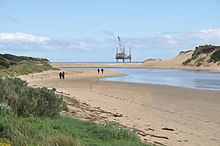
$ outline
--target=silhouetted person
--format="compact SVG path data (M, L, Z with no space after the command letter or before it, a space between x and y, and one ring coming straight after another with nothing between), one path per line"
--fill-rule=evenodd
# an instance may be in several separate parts
M103 67L101 70L101 71L103 75L104 70Z
M99 75L100 70L99 67L97 70L97 71Z
M62 74L62 78L64 79L65 75L64 71Z
M61 80L62 77L62 73L60 71L59 76Z

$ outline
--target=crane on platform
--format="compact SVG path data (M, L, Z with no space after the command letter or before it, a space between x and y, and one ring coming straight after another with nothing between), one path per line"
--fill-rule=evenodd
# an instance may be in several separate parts
M126 49L124 45L123 45L121 40L119 36L118 37L118 46L116 48L116 57L115 58L118 63L118 60L122 59L124 63L127 58L131 63L132 56L131 58L131 47L129 50L129 55L126 54Z

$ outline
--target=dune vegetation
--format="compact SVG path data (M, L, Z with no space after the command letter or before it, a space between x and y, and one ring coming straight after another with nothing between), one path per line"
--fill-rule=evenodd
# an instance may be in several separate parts
M125 129L109 124L98 124L84 121L60 115L61 110L68 110L66 103L64 101L62 96L55 94L56 89L38 88L28 87L27 82L16 77L17 75L26 74L47 70L52 68L46 59L41 59L25 57L19 57L12 55L6 55L7 57L1 55L0 60L1 60L0 96L0 145L7 145L22 146L26 145L53 146L80 146L89 145L104 146L102 145L111 146L111 145L118 146L126 145L127 146L141 146L148 145L142 143L140 139L136 134L135 130L131 129Z
M206 45L204 46L200 46L196 47L193 53L191 58L188 58L185 62L184 60L183 65L189 65L193 66L194 65L198 66L205 65L207 66L211 64L212 63L217 63L219 66L220 58L220 46Z
M9 54L0 54L0 77L13 77L19 75L28 74L38 72L42 72L42 71L54 69L55 68L52 68L47 59L42 58L37 58L22 56L17 56Z

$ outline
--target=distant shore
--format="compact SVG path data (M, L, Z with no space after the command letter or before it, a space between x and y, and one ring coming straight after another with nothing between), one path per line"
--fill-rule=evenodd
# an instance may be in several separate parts
M41 87L56 88L58 93L64 95L65 100L69 102L69 112L65 113L70 116L86 120L97 122L108 122L118 123L125 126L137 129L137 133L141 138L144 141L156 144L160 143L167 145L211 145L216 146L220 144L220 97L219 99L220 91L201 90L167 86L132 83L112 82L98 80L102 78L118 76L122 76L126 75L109 70L105 70L104 74L97 74L97 70L75 69L73 70L63 70L66 74L65 80L60 80L58 76L59 70L47 71L41 73L37 73L29 75L20 76L22 79L27 80L29 85L36 87ZM76 101L82 104L76 109Z
M187 52L182 52L177 56L176 57L166 61L151 59L147 60L142 63L123 63L105 64L95 64L97 63L92 64L88 63L90 64L81 63L83 64L75 63L51 63L52 66L58 68L139 68L158 69L172 69L191 70L196 70L214 72L220 72L220 66L218 62L215 63L211 62L202 64L198 66L199 65L183 65L183 62L192 57L193 51L185 51Z
M126 64L121 63L115 64L89 64L71 63L54 63L52 62L50 63L53 67L58 68L136 68L145 69L143 68L150 69L173 69L190 70L206 71L211 72L220 72L220 66L214 65L205 67L203 66L198 67L194 66L185 66L181 64L172 64L168 61L161 61L156 60L152 61L148 61L144 63L130 63Z

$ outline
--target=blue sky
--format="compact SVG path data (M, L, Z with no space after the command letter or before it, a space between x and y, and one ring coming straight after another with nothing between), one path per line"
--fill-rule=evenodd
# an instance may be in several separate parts
M132 54L134 61L143 61L150 58L163 59L169 59L177 55L179 51L193 49L197 46L207 44L220 45L220 0L151 0L82 0L0 0L0 53L10 53L18 55L22 55L47 58L52 61L62 62L114 61L115 53L115 48L117 45L117 36L120 35L125 46L132 48Z

